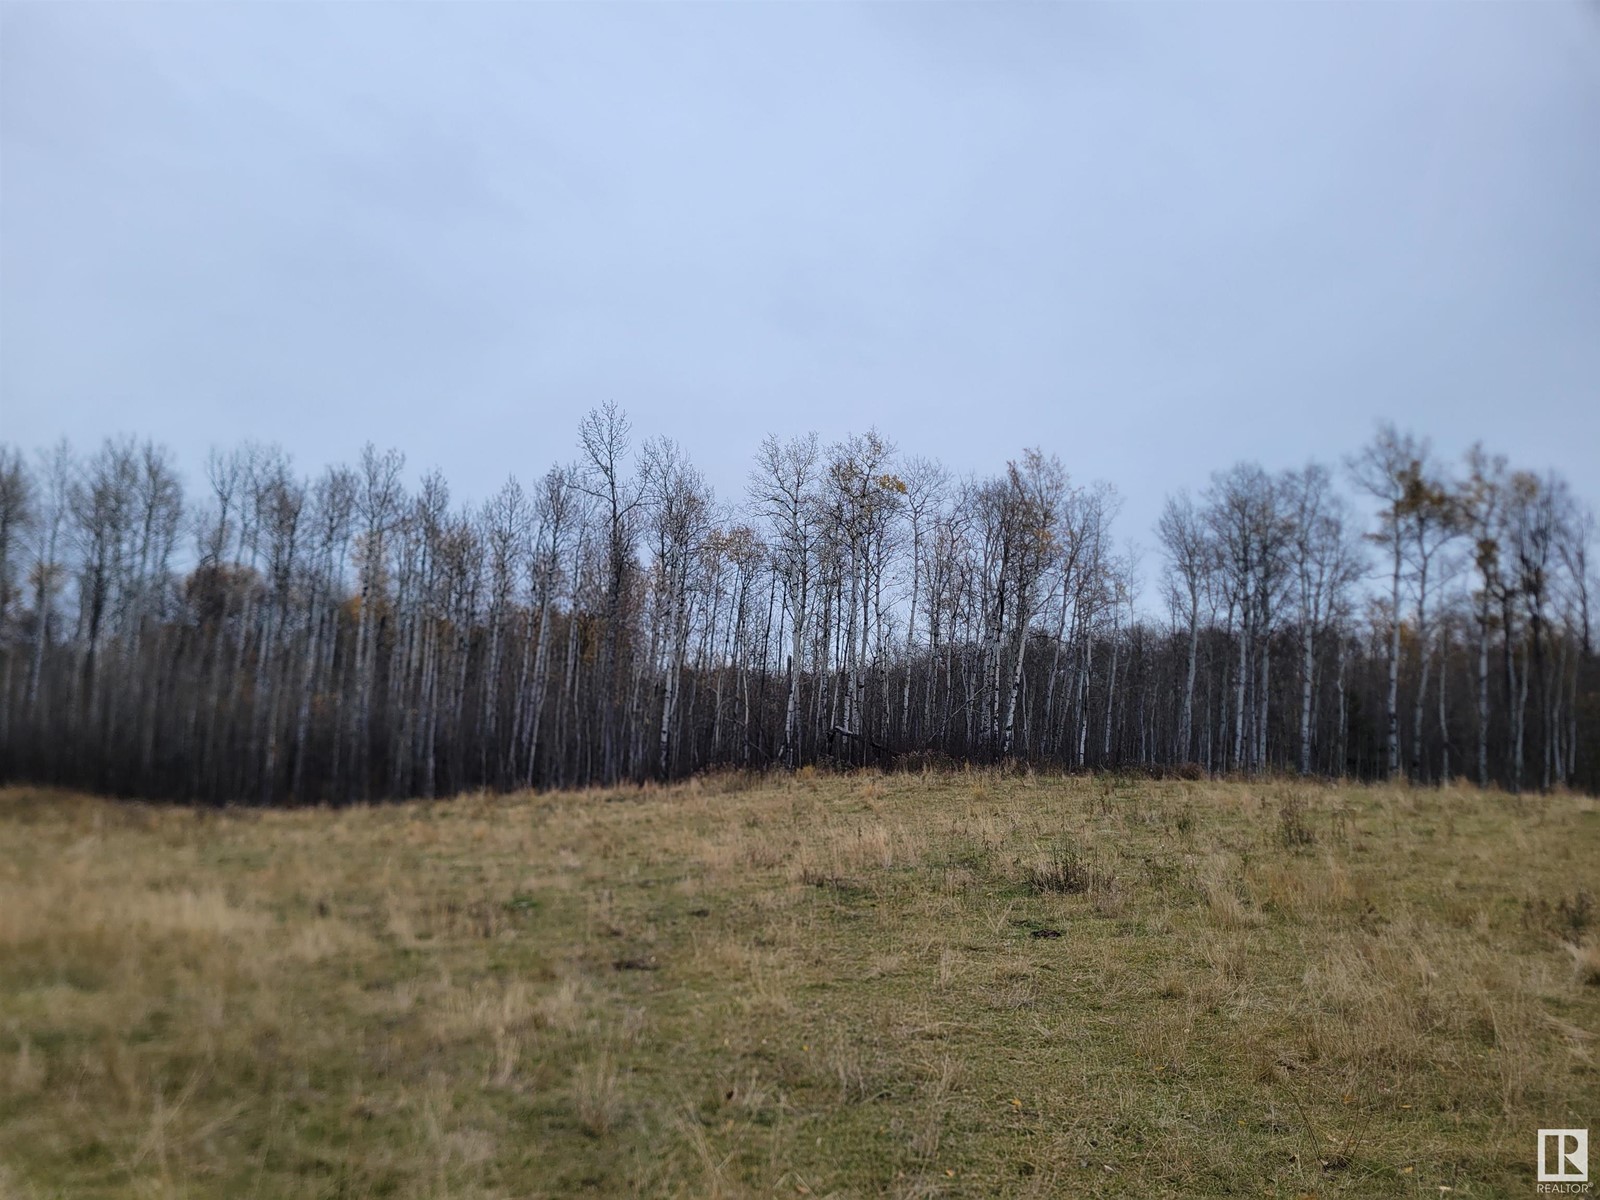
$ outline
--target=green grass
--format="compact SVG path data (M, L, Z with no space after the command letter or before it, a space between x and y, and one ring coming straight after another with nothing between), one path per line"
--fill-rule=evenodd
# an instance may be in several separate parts
M1308 1195L1523 1196L1532 1193L1536 1128L1600 1125L1599 807L1593 799L1283 783L1198 783L968 774L828 777L702 780L670 789L458 800L339 811L193 812L18 789L0 792L0 1196L316 1197Z

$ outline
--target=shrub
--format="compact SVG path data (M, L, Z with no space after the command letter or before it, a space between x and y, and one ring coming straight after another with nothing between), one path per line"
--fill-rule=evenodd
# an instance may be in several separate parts
M1026 881L1031 890L1041 893L1078 894L1107 891L1114 888L1115 880L1112 873L1101 870L1081 856L1075 848L1057 844L1047 855L1028 867Z
M1281 842L1287 849L1298 852L1309 849L1316 841L1316 835L1307 822L1304 802L1297 797L1292 796L1284 801L1279 811L1279 837Z

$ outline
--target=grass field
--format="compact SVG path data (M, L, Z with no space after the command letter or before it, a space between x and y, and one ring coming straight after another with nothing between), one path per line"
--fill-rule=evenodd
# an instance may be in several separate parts
M19 789L0 791L0 1195L21 1197L1048 1196L1532 1196L1537 1127L1600 1126L1600 806L1592 799L1267 783L1207 783L967 774L833 777L707 779L672 788L457 800L337 811L190 811Z

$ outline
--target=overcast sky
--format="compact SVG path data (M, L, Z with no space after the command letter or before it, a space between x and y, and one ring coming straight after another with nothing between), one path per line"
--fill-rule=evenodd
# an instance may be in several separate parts
M992 471L1030 444L1058 453L1077 480L1109 479L1126 497L1119 533L1147 545L1164 494L1245 457L1276 468L1344 455L1388 417L1455 453L1480 438L1524 466L1561 468L1591 501L1600 457L1600 5L1551 3L1259 4L17 4L0 5L0 436L26 447L133 431L171 444L195 483L207 448L251 437L283 444L307 470L353 457L366 439L401 448L416 469L437 465L469 499L573 457L579 416L609 398L629 411L639 433L676 436L724 496L739 493L760 436L817 429L827 441L875 424L905 451L940 457L957 470Z

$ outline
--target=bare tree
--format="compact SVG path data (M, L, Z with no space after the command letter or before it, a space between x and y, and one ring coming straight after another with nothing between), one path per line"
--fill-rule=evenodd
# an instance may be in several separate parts
M1479 578L1475 616L1478 638L1474 673L1477 723L1477 776L1480 787L1489 785L1489 658L1497 598L1504 592L1505 584L1501 569L1501 529L1503 518L1506 465L1503 458L1489 457L1478 444L1468 452L1468 474L1459 487L1456 505L1468 537L1473 541L1472 554Z
M669 439L655 439L645 445L643 468L656 554L655 581L664 655L661 665L663 681L656 763L657 774L666 779L690 627L690 575L702 545L710 531L712 498L709 488L678 445Z
M12 665L15 654L8 624L13 599L21 590L16 580L16 567L22 543L36 522L34 484L21 453L14 448L0 445L0 737L9 736Z
M820 536L820 452L815 434L782 443L770 436L761 445L749 486L750 500L768 527L775 573L783 588L790 643L785 669L787 698L780 757L792 767L798 766L802 752L800 724L800 691Z
M1312 771L1317 638L1328 628L1332 614L1339 610L1346 590L1359 578L1361 567L1359 556L1348 539L1346 506L1333 489L1332 473L1315 462L1300 471L1286 474L1283 485L1291 521L1289 552L1298 602L1297 617L1301 655L1300 668L1299 771L1306 775Z
M625 476L626 459L631 448L631 425L624 413L610 401L588 413L581 424L579 442L584 461L579 486L601 506L605 527L606 564L604 648L601 667L604 691L600 699L602 780L612 783L622 774L617 726L621 687L623 624L626 600L634 569L635 514L643 499L639 482Z
M1167 554L1166 583L1187 623L1187 647L1177 752L1180 759L1186 761L1193 757L1193 719L1201 597L1207 577L1215 567L1216 553L1205 524L1188 495L1182 492L1168 499L1157 527L1158 536Z
M549 471L530 491L511 479L483 505L456 502L438 471L407 493L400 454L367 448L358 465L304 480L278 449L251 444L213 455L190 496L172 456L148 443L116 438L81 461L64 445L25 472L18 454L0 451L0 776L218 803L334 801L674 776L716 765L889 764L929 752L971 762L1006 757L1087 769L1197 761L1212 769L1322 771L1373 779L1395 771L1398 689L1415 702L1404 732L1413 777L1445 779L1458 764L1455 738L1475 724L1478 778L1600 788L1590 621L1592 518L1559 477L1513 471L1479 452L1455 486L1427 461L1424 444L1385 429L1360 465L1383 467L1377 540L1390 553L1383 598L1364 593L1354 523L1329 471L1315 465L1275 476L1248 462L1217 474L1198 502L1174 496L1159 521L1170 626L1140 607L1138 552L1115 537L1116 495L1104 485L1073 486L1059 461L1033 449L995 476L951 484L938 464L900 461L876 431L820 449L816 436L763 443L743 503L719 508L681 445L646 440L635 466L626 419L613 408L589 414L580 430L581 464ZM1459 572L1450 546L1458 515L1477 569ZM1505 687L1489 687L1490 664L1498 653Z
M358 552L360 599L355 654L357 701L352 763L364 763L370 760L372 741L372 712L376 685L377 635L387 597L389 537L400 518L403 504L403 489L400 478L405 457L393 449L380 454L370 442L363 449L357 475L355 510L358 520ZM372 794L370 772L361 771L354 796L369 800Z
M1386 699L1388 776L1397 776L1400 764L1398 690L1400 651L1400 600L1406 545L1406 521L1419 491L1423 491L1429 449L1427 441L1397 430L1391 423L1381 424L1372 441L1347 463L1351 475L1357 485L1380 502L1380 528L1372 539L1389 550L1391 561L1391 622L1388 661L1388 690Z
M37 509L34 525L35 539L31 579L33 590L33 644L25 700L26 709L36 712L42 705L40 691L46 648L51 643L56 598L65 574L61 559L63 530L69 515L71 484L76 468L70 447L63 441L39 455Z

